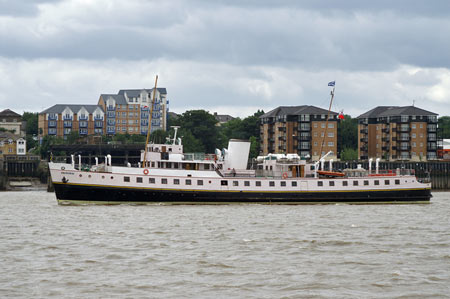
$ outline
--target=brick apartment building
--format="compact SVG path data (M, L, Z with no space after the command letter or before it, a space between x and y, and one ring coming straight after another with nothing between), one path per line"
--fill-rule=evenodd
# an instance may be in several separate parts
M261 151L264 156L270 153L295 153L303 157L311 157L312 160L317 160L323 155L330 151L334 153L327 158L337 159L338 149L338 113L334 112L330 112L330 117L328 121L328 128L326 128L328 110L308 105L300 106L281 106L271 111L260 116ZM322 140L324 143L322 149L322 154L320 153Z
M437 114L412 106L399 107L397 106L379 106L359 116L358 117L358 155L360 160L366 160L370 158L378 158L391 161L400 160L424 161L437 159L437 151L442 145L442 140L438 138L437 129Z

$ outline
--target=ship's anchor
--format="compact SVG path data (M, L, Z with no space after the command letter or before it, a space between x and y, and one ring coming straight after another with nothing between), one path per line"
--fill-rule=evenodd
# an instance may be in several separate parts
M63 183L67 183L69 180L64 177L63 176L62 181Z

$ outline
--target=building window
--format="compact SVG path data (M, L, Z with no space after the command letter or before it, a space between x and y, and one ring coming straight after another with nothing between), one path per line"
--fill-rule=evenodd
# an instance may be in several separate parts
M412 129L416 129L416 124L413 124L411 125Z
M328 137L334 138L332 137L334 137L334 133L330 133L332 132L328 133Z
M273 181L269 181L269 185L270 187L274 187L275 186L275 182Z
M143 183L143 178L141 177L137 177L136 180L137 183Z
M296 187L297 186L297 182L296 181L292 181L291 183L292 187Z
M325 123L321 123L321 128L325 128Z
M329 123L328 126L328 128L334 128L334 123ZM334 136L329 136L332 137Z
M328 147L333 147L334 146L334 142L328 142Z
M130 182L130 177L126 176L124 178L124 182Z
M203 180L197 180L197 185L203 185Z
M162 184L167 184L168 182L169 181L165 178L161 179L161 181Z

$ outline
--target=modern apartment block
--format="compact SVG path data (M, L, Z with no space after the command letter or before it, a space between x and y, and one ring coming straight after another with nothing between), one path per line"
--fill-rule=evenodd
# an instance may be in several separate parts
M146 135L148 128L148 118L154 89L129 89L125 90L120 90L118 94L101 94L98 103L106 113L106 135L113 135L121 133L138 134ZM155 100L153 109L151 131L167 129L167 122L168 104L166 88L157 88L155 95Z
M400 160L425 161L437 159L437 151L442 145L442 140L438 138L437 118L437 114L412 106L399 107L397 106L379 106L358 117L358 153L359 159L364 160L372 158L378 158L391 161Z
M260 116L261 122L260 126L261 146L261 151L264 156L270 153L295 153L303 157L309 157L315 161L328 152L334 152L328 158L336 159L338 151L338 113L334 112L330 112L330 116L328 122L328 127L326 129L328 110L313 106L304 105L300 106L281 106L271 111ZM323 142L322 151L321 144Z
M104 134L105 113L102 107L97 105L69 105L57 104L39 113L38 117L39 137L41 138L47 135L65 137L73 131L77 131L81 137L82 136L97 134L101 135Z

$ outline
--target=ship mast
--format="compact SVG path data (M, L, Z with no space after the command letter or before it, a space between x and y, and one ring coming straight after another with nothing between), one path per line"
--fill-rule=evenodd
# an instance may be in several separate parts
M335 81L333 81L329 83L329 87L331 83L333 84L333 88L330 95L331 95L331 98L328 113L326 121L325 131L322 140L320 149L319 160L322 159L322 151L325 140L325 138L327 134L329 117L330 117L330 113L335 92Z
M147 163L146 158L147 158L148 146L149 138L151 130L151 126L153 110L154 106L156 91L157 87L158 75L156 75L155 83L155 87L154 87L152 99L151 104L149 111L148 122L148 128L145 146L144 157L142 167L145 168Z

